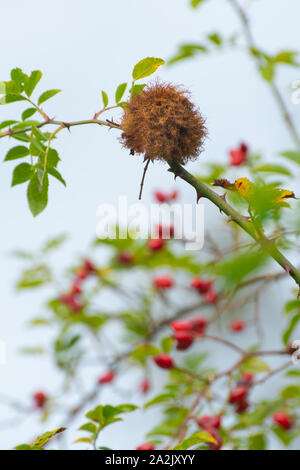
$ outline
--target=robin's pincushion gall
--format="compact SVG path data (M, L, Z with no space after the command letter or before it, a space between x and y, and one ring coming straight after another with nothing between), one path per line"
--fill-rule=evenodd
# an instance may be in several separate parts
M204 118L188 97L188 92L180 87L165 83L157 82L146 87L142 93L133 95L125 109L121 124L123 132L121 139L124 146L129 149L131 153L143 154L146 160L160 160L170 162L174 160L181 164L196 158L201 152L207 132Z

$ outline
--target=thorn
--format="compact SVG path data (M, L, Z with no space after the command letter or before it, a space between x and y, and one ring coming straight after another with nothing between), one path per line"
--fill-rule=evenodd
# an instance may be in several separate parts
M197 198L197 204L201 198L204 197L203 194L196 190Z
M226 199L226 193L225 193L219 197L225 202L227 202Z
M70 124L65 122L63 122L62 125L66 128L67 128L69 132L71 132L70 129Z
M228 215L227 223L229 223L235 220L234 219L231 215L229 217Z
M132 148L130 151L130 155L134 156L135 154L134 150Z
M10 126L7 132L10 137L12 136L13 132Z
M283 266L283 267L287 273L291 275L293 278L295 275L295 273L294 272L288 264L284 263Z
M300 297L300 286L299 288L297 298L298 300Z

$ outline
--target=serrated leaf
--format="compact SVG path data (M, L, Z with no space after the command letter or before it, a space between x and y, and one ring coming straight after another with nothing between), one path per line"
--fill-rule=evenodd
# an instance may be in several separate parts
M38 100L38 105L40 105L46 101L53 97L57 94L61 92L61 90L57 89L51 89L41 94Z
M19 165L14 169L12 181L12 186L17 186L15 185L21 184L27 181L31 178L33 171L33 169L31 165L27 163L22 163Z
M41 79L42 77L42 72L40 71L33 71L30 76L25 86L25 92L29 98L31 96L35 88Z
M45 175L43 181L43 186L41 187L37 174L35 173L33 177L32 177L28 186L27 195L29 207L34 217L35 217L43 211L47 205L48 201L48 177L49 176Z
M151 57L146 57L148 58L143 59L135 65L134 70L133 68L132 76L134 80L138 80L146 77L153 74L157 69L157 68L165 63L163 59Z
M115 95L115 100L117 104L120 102L124 94L127 87L127 83L121 83L117 88Z
M265 434L257 434L249 436L248 441L248 450L265 450L266 446L266 439L264 435Z
M4 161L9 161L25 157L29 155L29 150L27 147L23 146L15 146L8 151L5 157Z
M59 181L66 187L66 183L61 174L55 168L51 167L47 167L47 171L48 173Z
M37 112L36 108L31 108L33 107L26 109L22 114L21 119L22 117L22 121L26 121L26 119L28 119L32 116Z

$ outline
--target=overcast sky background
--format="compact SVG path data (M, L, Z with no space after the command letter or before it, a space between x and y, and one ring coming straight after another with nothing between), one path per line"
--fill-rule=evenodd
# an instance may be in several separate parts
M36 0L17 0L12 3L4 2L1 6L1 80L7 80L11 69L18 66L28 73L38 68L43 74L37 93L56 87L64 91L44 106L48 114L65 121L91 118L101 105L100 89L105 89L111 97L119 83L129 80L134 63L147 56L170 58L182 42L202 42L203 35L217 31L227 36L239 29L239 24L226 0L210 0L196 11L189 8L187 0L116 0L111 2L102 0L71 0L43 2ZM72 233L72 240L56 260L58 268L71 259L73 253L82 253L96 232L96 207L102 202L115 203L120 195L127 195L129 202L136 203L142 171L142 159L128 155L116 138L117 133L97 126L86 126L61 133L55 144L62 159L60 170L68 184L67 189L55 181L51 181L49 204L45 212L35 219L30 215L25 198L25 187L10 188L13 163L2 164L0 173L1 247L1 319L0 338L7 342L7 364L0 367L1 393L28 400L33 390L40 387L54 389L60 382L50 363L22 357L17 352L19 346L37 341L37 334L29 332L25 325L32 315L37 314L43 294L15 294L13 286L21 266L8 255L14 249L35 249L48 238L62 232ZM162 79L181 84L190 89L194 100L206 116L209 135L205 152L199 161L189 167L201 173L201 161L217 160L222 163L228 158L227 150L242 140L249 142L253 150L262 150L269 159L275 159L277 150L292 149L292 144L267 87L257 75L253 62L238 50L195 59L159 69L159 75ZM300 41L300 5L298 0L258 0L243 2L251 7L250 11L253 31L258 43L271 53L283 49L298 49ZM5 449L29 439L39 430L34 418L0 433L0 448ZM145 185L143 202L150 203L153 188L174 189L173 178L163 165L156 164L150 167ZM107 431L106 445L114 445L117 434L121 435L121 447L134 448L137 444L137 437L134 432L125 432L120 424ZM290 102L292 82L300 78L298 69L284 69L278 78L285 100ZM175 186L180 190L183 202L194 200L194 191L178 181ZM15 116L18 104L0 108L0 121ZM290 111L299 124L300 106L290 105ZM11 143L2 139L0 148L3 159ZM273 288L274 306L282 295ZM0 422L12 415L1 409ZM140 423L140 418L132 417L130 422L133 427ZM149 423L145 423L145 430L149 429Z

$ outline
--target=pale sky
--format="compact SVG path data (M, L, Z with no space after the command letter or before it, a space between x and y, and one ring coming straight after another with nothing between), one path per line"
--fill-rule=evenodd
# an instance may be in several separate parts
M37 92L59 87L63 91L44 106L50 116L63 120L88 119L101 107L101 88L113 96L117 85L130 79L131 71L135 63L147 56L170 58L182 42L201 42L205 34L219 31L227 36L239 29L239 24L225 0L210 0L196 11L189 8L187 0L116 0L111 2L102 0L53 0L49 2L16 0L2 3L0 36L1 48L0 80L7 80L11 69L18 66L28 72L38 69L44 73ZM14 249L35 249L47 238L63 232L72 233L71 241L56 260L58 268L65 266L72 253L84 252L96 229L96 208L101 202L115 203L119 195L127 195L130 202L136 202L142 170L142 158L129 156L116 139L117 133L97 126L88 126L61 133L55 144L62 160L59 167L68 185L67 189L55 181L51 181L48 208L35 220L29 212L25 197L25 187L10 188L13 163L3 163L0 174L1 245L0 254L2 267L1 296L2 301L0 338L7 343L7 364L0 367L1 394L23 397L25 402L33 390L47 384L51 390L60 382L50 362L21 357L18 353L20 346L33 344L39 338L26 327L29 318L36 314L45 297L41 294L16 294L12 288L21 266L8 255ZM223 163L227 158L227 150L242 140L249 142L253 150L262 151L271 159L279 150L292 148L292 144L267 88L257 76L253 62L240 51L217 54L180 63L171 67L162 67L157 75L163 79L183 85L191 90L193 99L207 117L209 136L205 152L199 161L189 167L201 173L201 161L217 160ZM249 0L254 33L258 43L269 52L277 52L279 48L296 49L300 43L299 30L300 5L298 0ZM0 433L0 447L4 449L28 440L41 428L33 419ZM174 187L173 179L165 166L157 164L150 167L144 189L144 202L150 202L153 189ZM300 79L300 72L296 69L284 69L278 77L285 100L290 101L290 87L292 82ZM108 432L106 445L113 445L116 434L120 433L123 444L132 448L137 445L137 437L118 426ZM10 105L0 108L0 121L13 118L20 106ZM190 202L194 195L193 190L180 183L176 183L181 193L183 202ZM289 105L295 121L300 121L300 106ZM2 159L12 142L1 139ZM131 417L132 426L140 422L138 418ZM3 413L3 419L12 415ZM275 289L272 296L280 295Z

